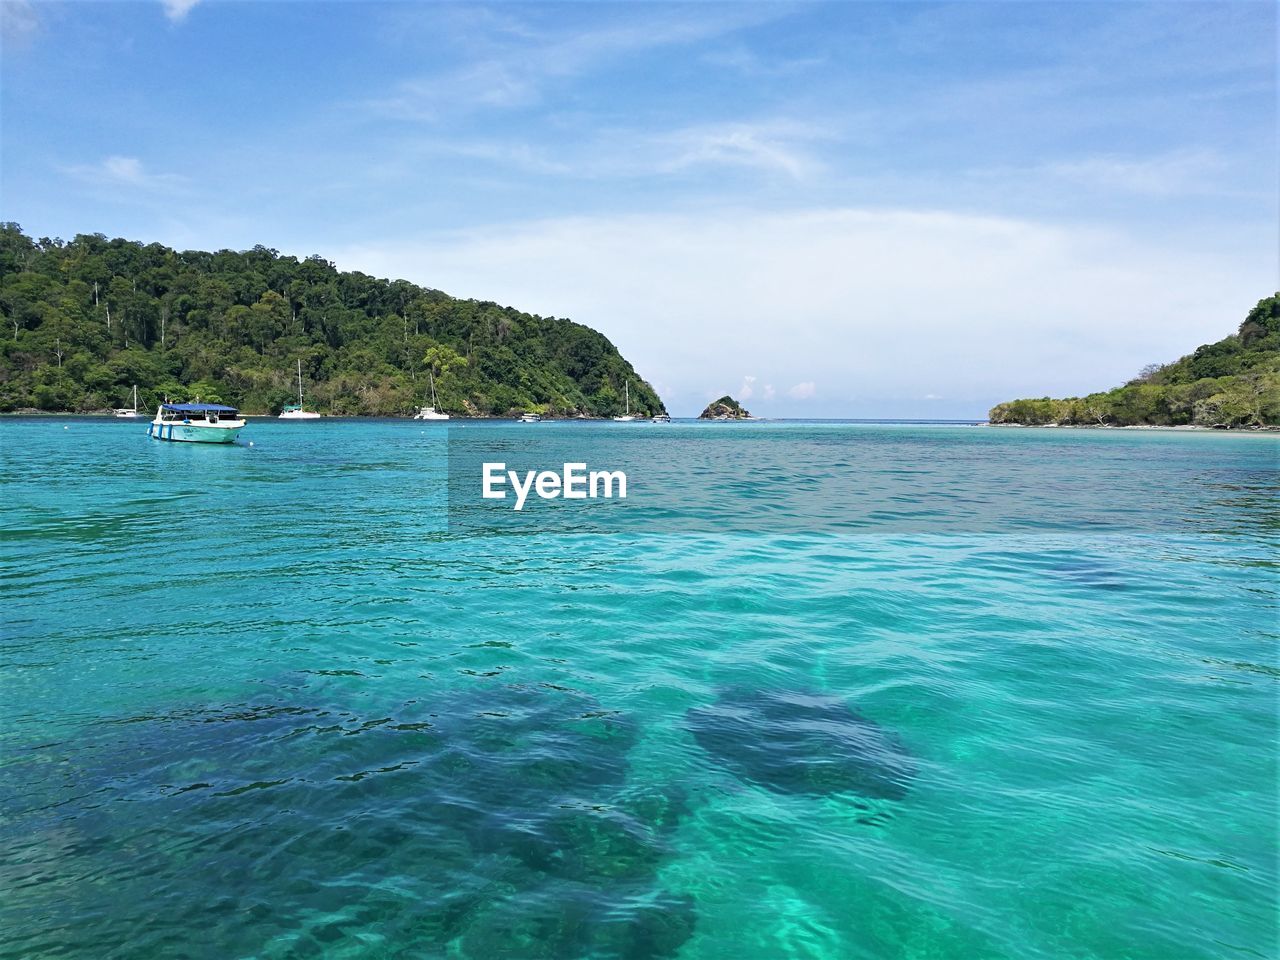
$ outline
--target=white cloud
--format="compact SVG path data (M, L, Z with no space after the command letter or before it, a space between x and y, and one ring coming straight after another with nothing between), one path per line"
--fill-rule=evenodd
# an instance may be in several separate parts
M722 166L729 165L778 170L797 180L803 179L821 166L803 145L803 141L829 137L812 128L791 124L767 124L734 123L688 128L657 139L667 157L659 168L671 172L702 165Z
M6 45L25 46L39 32L40 22L33 4L28 0L0 0L0 37Z
M664 397L675 410L697 413L710 386L735 382L743 369L762 371L770 383L821 384L803 407L820 415L888 415L930 393L950 399L936 402L937 415L982 414L993 402L1018 396L1088 392L1122 383L1146 363L1169 360L1231 332L1258 298L1274 290L1275 238L1257 228L1222 237L1185 238L929 210L840 209L779 213L731 210L545 220L407 238L333 251L340 267L422 282L457 295L491 299L542 314L570 317L606 333L645 376L671 385ZM795 397L780 389L775 403L781 416Z
M185 183L185 178L175 174L155 173L148 171L139 158L112 154L96 164L65 166L61 168L65 174L87 183L117 187L126 187L159 192L169 192Z
M825 58L819 57L795 58L765 58L742 44L712 51L702 57L703 62L716 66L733 69L749 77L764 77L775 78L797 73L822 65L826 62Z
M787 392L790 397L797 400L807 400L812 398L815 394L816 390L815 383L811 381L806 381L793 385Z
M687 126L663 131L649 131L620 127L605 128L579 140L570 136L550 147L509 139L461 140L428 139L413 145L404 154L427 157L460 156L525 173L579 179L603 179L644 176L664 177L711 168L737 167L775 173L799 182L824 169L814 152L816 143L837 140L832 123L799 123L792 120L760 119L737 122Z
M1186 149L1146 155L1098 154L1018 167L1000 165L966 171L964 178L974 183L986 184L1012 195L1024 192L1059 194L1078 199L1084 191L1132 195L1136 197L1181 197L1189 195L1256 196L1263 202L1273 201L1274 193L1258 192L1258 175L1247 172L1240 157L1230 157L1212 149Z
M665 47L686 46L786 15L785 11L744 5L718 5L700 9L648 9L606 25L572 31L547 32L511 17L465 17L451 22L462 27L452 43L460 48L474 47L480 52L462 66L400 82L389 95L368 104L388 114L410 120L434 120L447 112L483 108L507 108L540 103L548 86L589 73L598 68L644 52ZM441 42L440 30L449 26L437 20L422 25L436 46Z
M508 108L536 103L540 97L540 76L525 65L494 60L479 62L444 76L417 79L402 82L391 96L377 101L372 105L391 115L414 120L434 120L445 110L452 108Z
M754 376L744 376L741 386L736 396L739 401L744 401L750 399L754 394L754 384L757 378Z
M166 17L173 22L180 22L185 19L188 14L201 0L161 0Z
M575 166L561 156L553 157L547 151L538 149L525 142L513 141L473 141L469 142L448 142L429 145L425 152L456 155L530 173L559 176L582 175L583 171L575 170Z
M105 178L124 183L139 184L145 182L145 176L142 166L141 161L136 158L120 156L110 156L103 161L99 169Z
M1227 164L1221 155L1209 150L1183 150L1151 157L1134 157L1107 155L1051 164L1045 168L1048 173L1084 185L1150 195L1182 194L1188 191L1218 188Z

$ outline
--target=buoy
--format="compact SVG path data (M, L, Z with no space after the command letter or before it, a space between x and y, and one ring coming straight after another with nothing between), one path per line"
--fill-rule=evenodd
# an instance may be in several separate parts
M64 425L64 430L69 430L69 426Z
M249 444L250 448L254 446L254 442L250 440Z

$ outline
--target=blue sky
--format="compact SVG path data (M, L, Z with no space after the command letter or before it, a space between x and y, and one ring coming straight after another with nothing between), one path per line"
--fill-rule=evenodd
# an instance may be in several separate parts
M0 215L40 237L95 232L198 249L267 245L295 255L322 254L340 265L584 322L607 333L679 414L729 390L762 415L967 417L1011 396L1082 393L1120 383L1147 362L1170 359L1232 331L1251 304L1277 288L1276 8L1270 3L1197 3L475 4L248 2L31 3L3 0Z

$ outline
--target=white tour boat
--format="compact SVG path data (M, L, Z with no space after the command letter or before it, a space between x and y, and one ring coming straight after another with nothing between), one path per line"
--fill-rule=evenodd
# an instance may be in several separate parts
M651 418L651 422L656 423L667 424L671 423L671 417L665 413L659 413Z
M113 411L116 418L137 418L141 416L138 408L137 387L135 383L133 386L133 403L132 408L118 408Z
M433 373L429 370L430 387L432 404L428 406L421 407L414 415L413 419L418 420L431 420L438 421L450 419L450 415L437 410L436 405L437 401L434 386L434 380Z
M234 407L217 404L199 403L164 403L158 407L155 418L148 426L148 435L157 440L214 443L233 443L245 425L245 421Z
M517 422L524 423L539 423L542 419L540 415L535 413L524 413L519 417Z
M636 420L636 416L630 414L629 407L629 381L624 383L625 405L625 415L612 417L615 422L632 422Z
M321 418L322 414L317 412L304 410L302 406L303 401L301 361L300 358L297 363L298 393L298 404L284 406L278 418L283 419L308 420Z

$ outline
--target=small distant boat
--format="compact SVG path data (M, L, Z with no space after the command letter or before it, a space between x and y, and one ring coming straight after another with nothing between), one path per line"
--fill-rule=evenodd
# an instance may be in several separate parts
M625 414L621 416L616 416L612 419L617 422L634 422L637 418L629 412L629 380L624 384L625 404Z
M541 416L535 413L524 413L518 418L517 422L524 423L540 423L542 420Z
M157 440L214 443L233 443L245 425L245 421L234 407L217 404L197 403L163 403L158 408L154 420L149 424L148 435Z
M133 385L133 403L132 408L118 408L113 411L116 418L137 418L141 415L138 409L137 384Z
M434 386L434 378L432 373L429 369L430 386L432 405L421 407L414 415L413 419L418 420L433 420L437 421L450 419L450 415L436 409L436 405L437 401Z
M660 413L651 418L651 422L655 423L666 424L671 423L671 418L668 414Z
M303 396L301 362L300 357L297 362L298 396L298 403L294 405L285 405L277 418L282 419L308 420L321 418L322 414L312 411L303 410Z

